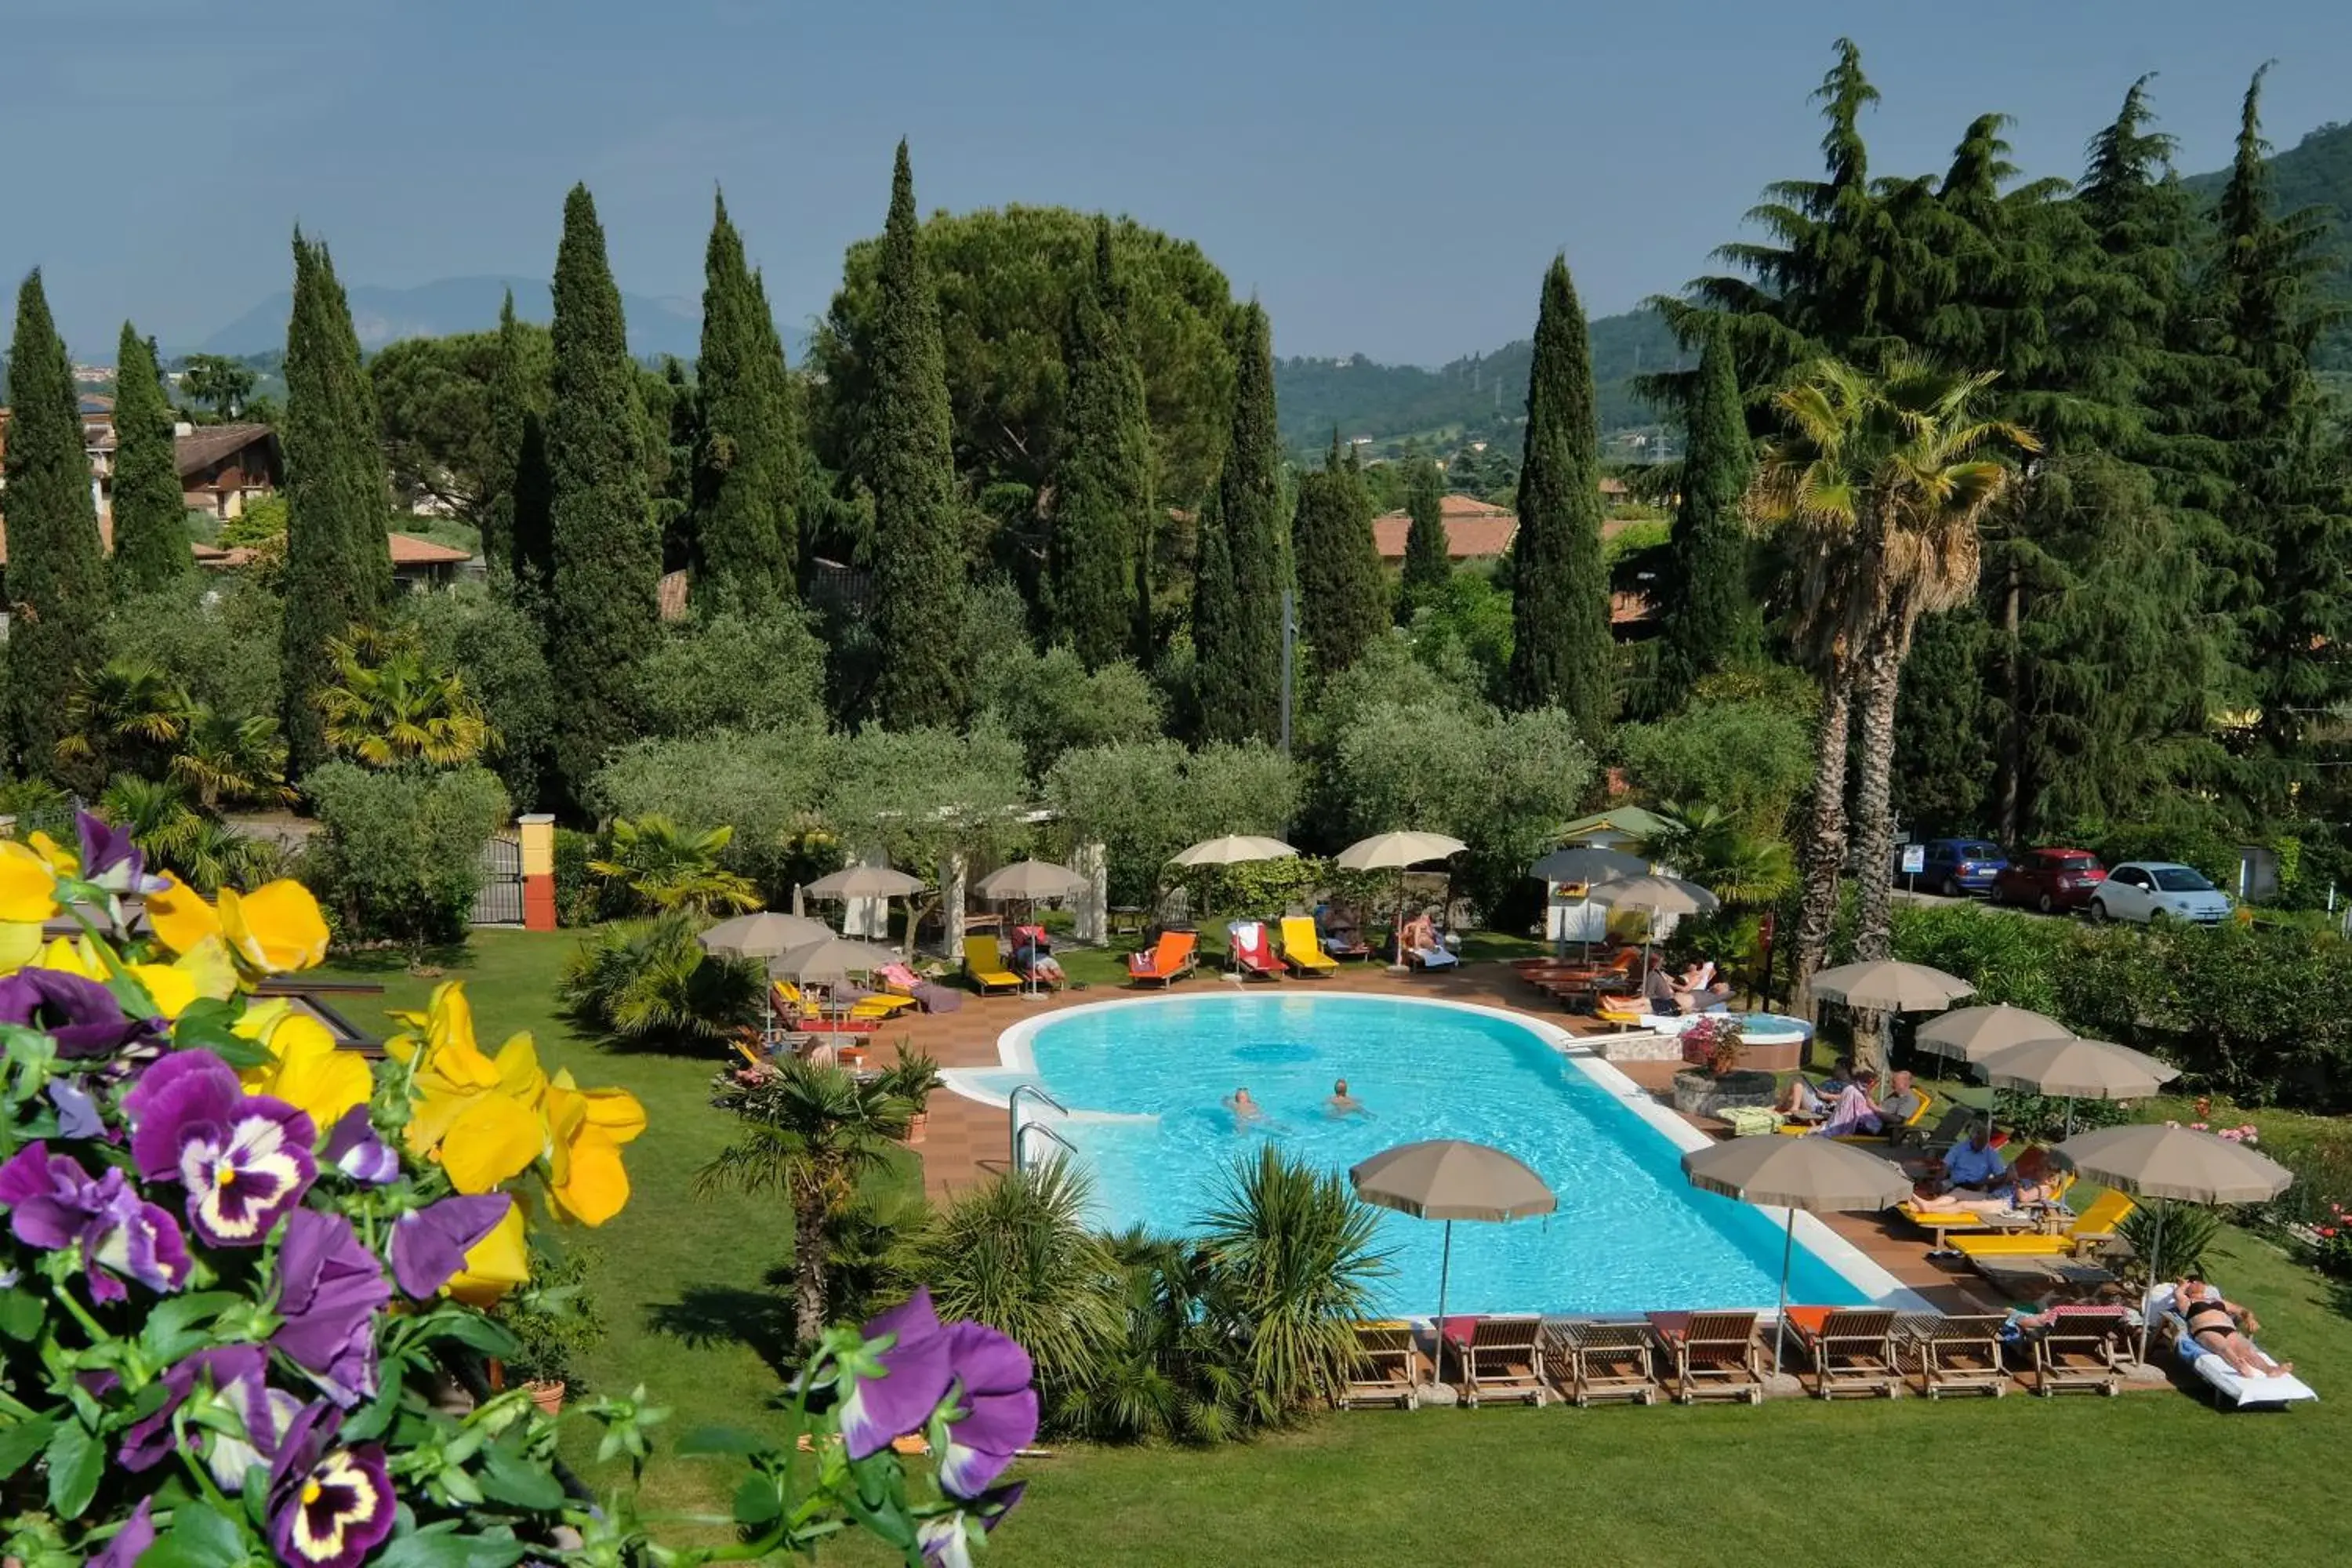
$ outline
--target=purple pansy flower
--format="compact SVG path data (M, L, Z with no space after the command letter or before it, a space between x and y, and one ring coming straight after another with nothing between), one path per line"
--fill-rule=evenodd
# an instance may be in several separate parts
M887 1447L895 1437L922 1429L953 1382L948 1331L939 1321L927 1287L917 1289L908 1300L866 1324L863 1332L869 1342L887 1337L891 1342L876 1356L884 1370L879 1377L856 1376L839 1409L839 1426L849 1458L857 1461Z
M423 1209L402 1214L395 1222L390 1247L393 1273L402 1290L419 1301L429 1299L462 1268L467 1252L489 1234L507 1215L513 1200L504 1194L446 1197Z
M161 1293L176 1289L185 1283L192 1267L179 1226L169 1212L142 1199L121 1169L111 1167L96 1179L73 1157L52 1154L37 1140L0 1167L0 1205L9 1208L11 1231L24 1245L52 1251L80 1243L88 1284L94 1300L110 1303L128 1296L122 1279L132 1279Z
M341 1117L330 1132L320 1152L322 1159L349 1177L364 1185L379 1185L395 1180L401 1172L397 1153L376 1134L365 1104L353 1107Z
M1025 1487L1024 1481L996 1489L969 1500L954 1512L933 1516L919 1524L917 1538L926 1562L939 1568L972 1568L971 1528L976 1525L982 1535L993 1530L1017 1503Z
M118 1458L126 1469L143 1471L171 1456L176 1446L173 1419L193 1398L199 1401L185 1426L197 1454L205 1459L216 1483L226 1492L239 1492L247 1468L274 1460L281 1437L303 1406L292 1394L267 1386L267 1353L260 1345L238 1344L199 1350L171 1366L161 1380L170 1394L165 1405L127 1430ZM237 1431L225 1430L216 1416L223 1410L234 1415Z
M81 854L81 872L83 879L110 892L147 894L161 891L168 885L163 879L145 876L143 857L127 830L117 827L86 811L77 812L76 826Z
M85 1568L134 1568L141 1555L155 1543L157 1532L151 1517L152 1498L145 1496L100 1552L90 1559Z
M0 979L0 1023L23 1025L51 1035L62 1057L85 1058L110 1055L137 1040L161 1038L166 1024L162 1018L128 1018L112 993L104 985L76 973L31 965Z
M314 1126L307 1113L274 1097L246 1094L234 1071L210 1052L193 1049L166 1056L146 1069L123 1103L133 1120L132 1152L142 1175L151 1180L180 1180L188 1189L187 1212L200 1236L215 1246L260 1246L280 1216L296 1207L315 1176Z
M285 1320L270 1342L306 1371L332 1401L347 1408L376 1393L377 1375L373 1315L390 1301L392 1292L375 1256L359 1242L347 1218L299 1207L289 1218L278 1261L281 1282L278 1310Z
M65 1079L53 1079L47 1084L45 1092L58 1113L59 1136L72 1139L91 1139L105 1136L106 1129L92 1098L76 1083Z
M272 1543L280 1563L320 1568L353 1568L388 1537L394 1526L396 1503L382 1447L375 1444L331 1447L328 1406L315 1404L300 1413L285 1436L272 1468L269 1495Z
M1031 1357L1020 1344L993 1327L961 1320L947 1328L950 1364L955 1382L946 1448L938 1464L939 1485L950 1495L964 1499L979 1498L1002 1473L1017 1451L1034 1439L1039 1412Z

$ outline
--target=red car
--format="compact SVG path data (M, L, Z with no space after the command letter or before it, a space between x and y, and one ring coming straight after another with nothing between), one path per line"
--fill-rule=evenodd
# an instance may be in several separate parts
M1997 902L2032 906L2046 914L2083 908L2106 875L2096 858L2085 850L2053 847L2033 849L2015 858L1996 878L1992 895Z

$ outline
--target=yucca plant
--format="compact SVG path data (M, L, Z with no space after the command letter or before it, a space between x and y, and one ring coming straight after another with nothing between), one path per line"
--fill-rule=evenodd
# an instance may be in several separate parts
M766 979L755 963L707 953L697 942L698 923L683 912L640 922L615 922L589 933L563 965L558 994L575 1016L591 1027L647 1043L686 1044L719 1040L757 1020Z
M2166 1200L2139 1204L2116 1226L2117 1235L2131 1249L2123 1269L2127 1276L2152 1284L2200 1270L2205 1252L2217 1238L2223 1224L2221 1215L2212 1208Z
M648 813L635 819L620 818L612 825L608 855L588 862L591 872L625 886L640 905L662 911L687 910L704 915L752 909L759 903L757 889L747 879L720 866L719 858L732 838L731 826L701 830L685 828L663 814Z

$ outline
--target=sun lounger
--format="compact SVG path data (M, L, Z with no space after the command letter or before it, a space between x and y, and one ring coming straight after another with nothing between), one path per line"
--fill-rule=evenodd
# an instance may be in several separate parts
M1895 1206L1893 1212L1906 1222L1931 1234L1930 1258L1947 1258L1962 1256L1947 1240L1952 1232L2009 1234L2031 1231L2036 1226L2034 1216L2023 1211L2012 1210L1983 1214L1969 1210L1920 1210L1908 1201Z
M1415 1346L1412 1328L1406 1321L1393 1321L1355 1323L1356 1367L1335 1401L1340 1408L1354 1408L1368 1405L1392 1404L1406 1409L1415 1408L1427 1363Z
M1647 1405L1656 1403L1663 1392L1654 1365L1655 1339L1646 1322L1598 1323L1567 1322L1550 1326L1546 1345L1547 1365L1559 1394L1583 1408L1597 1399L1627 1398Z
M2159 1323L2174 1354L2209 1387L2215 1404L2242 1408L2252 1406L2278 1406L2319 1398L2315 1391L2294 1374L2244 1377L2220 1353L2196 1341L2189 1332L2186 1321L2175 1307L2172 1285L2164 1283L2149 1293L2147 1309L2151 1321Z
M1441 942L1427 948L1406 950L1403 955L1408 967L1429 971L1458 967L1460 961L1459 956Z
M2093 1256L2115 1238L2117 1227L2135 1207L2131 1197L2118 1191L2109 1190L2083 1211L2069 1228L2056 1235L2009 1234L1957 1237L1953 1247L1972 1261L1990 1258Z
M1835 1309L1795 1307L1788 1310L1788 1321L1796 1342L1813 1360L1816 1395L1825 1400L1847 1394L1895 1396L1901 1381L1893 1342L1895 1312L1884 1309Z
M1018 990L1023 984L1022 977L1004 967L995 936L967 934L964 940L963 969L967 979L983 994L1003 991Z
M2053 1296L2074 1301L2091 1301L2117 1283L2116 1274L2096 1263L2063 1256L2027 1255L2009 1257L1987 1257L1969 1258L1970 1265L2002 1295L2014 1300L2033 1300Z
M2095 1391L2112 1396L2121 1392L2124 1371L2131 1363L2131 1337L2136 1331L2129 1315L2118 1308L2063 1313L2049 1327L2029 1335L2032 1347L2035 1392L2045 1396L2070 1390Z
M845 1016L827 1017L790 981L777 981L772 984L772 1003L780 1021L791 1031L814 1034L870 1034L879 1027L880 1016L870 1013L861 1016L853 1011Z
M2000 1313L1959 1316L1926 1316L1908 1319L1899 1324L1895 1344L1898 1364L1907 1360L1918 1373L1920 1392L1934 1400L1945 1393L1989 1393L1997 1398L2006 1394L2011 1380L2005 1363L2000 1331L2007 1319Z
M1282 963L1274 952L1264 924L1257 921L1237 921L1228 928L1229 950L1238 973L1268 980L1278 980L1284 972Z
M891 991L913 999L927 1015L953 1011L962 1005L963 993L926 981L906 964L886 965L876 976Z
M1327 976L1337 973L1338 962L1324 952L1311 919L1304 917L1285 917L1281 922L1282 957L1286 964L1302 975Z
M1686 1405L1709 1397L1742 1398L1760 1404L1764 1392L1763 1350L1754 1312L1651 1313L1647 1319L1673 1368L1671 1386L1676 1399Z
M1485 1402L1520 1400L1541 1405L1545 1392L1541 1320L1534 1317L1481 1317L1472 1322L1467 1338L1455 1344L1462 1370L1464 1403L1474 1408Z
M1197 933L1186 931L1163 931L1150 952L1131 954L1128 961L1129 982L1156 984L1164 987L1192 972L1197 961Z

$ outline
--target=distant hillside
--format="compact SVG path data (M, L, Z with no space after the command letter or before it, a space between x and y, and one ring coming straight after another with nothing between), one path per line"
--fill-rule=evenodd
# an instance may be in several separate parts
M1281 435L1286 447L1312 447L1327 442L1335 426L1343 437L1380 440L1432 431L1458 429L1480 436L1500 435L1522 424L1532 344L1523 339L1488 353L1468 356L1433 371L1418 366L1381 364L1360 356L1345 359L1289 359L1277 363L1276 383ZM1682 364L1680 351L1661 319L1647 310L1592 320L1591 331L1601 426L1604 433L1654 423L1657 416L1631 390L1633 376Z
M2324 209L2336 225L2330 246L2338 259L2332 288L2337 297L2352 302L2352 124L2330 122L2309 132L2295 147L2274 155L2270 163L2278 210L2285 213L2311 206ZM2323 342L2316 358L2322 370L2352 371L2352 325L2339 328ZM2208 200L2217 198L2228 181L2228 169L2188 177L2184 185Z

